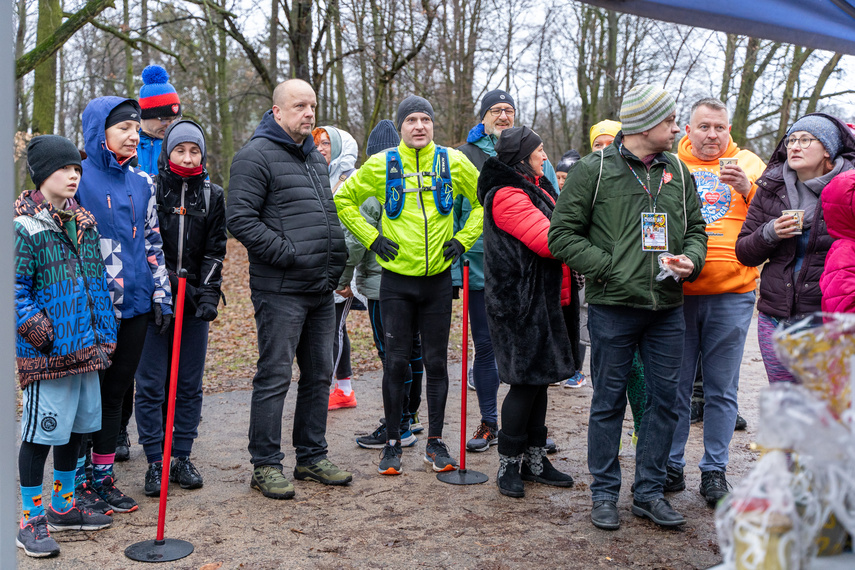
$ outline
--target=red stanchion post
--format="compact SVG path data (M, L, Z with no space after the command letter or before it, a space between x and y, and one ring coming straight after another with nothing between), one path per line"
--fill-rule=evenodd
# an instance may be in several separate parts
M467 393L468 359L468 320L469 298L469 263L467 259L463 264L463 282L462 351L461 396L460 448L460 466L458 470L438 473L436 479L450 484L465 485L479 484L488 481L487 475L476 471L469 471L466 467L466 439Z
M170 382L166 429L164 436L164 448L160 499L156 539L133 544L125 550L125 555L134 560L144 562L161 562L177 560L186 557L195 550L191 543L181 540L164 538L165 520L167 502L175 410L175 401L177 388L186 286L187 270L181 269L179 273L177 296L174 294L173 346L170 367Z

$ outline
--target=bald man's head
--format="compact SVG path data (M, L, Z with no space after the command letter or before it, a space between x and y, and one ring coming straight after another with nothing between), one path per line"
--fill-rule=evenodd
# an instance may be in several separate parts
M310 84L300 79L289 79L279 84L275 89L273 95L273 109L274 119L295 142L301 144L310 135L315 123L315 109L317 105L316 95Z

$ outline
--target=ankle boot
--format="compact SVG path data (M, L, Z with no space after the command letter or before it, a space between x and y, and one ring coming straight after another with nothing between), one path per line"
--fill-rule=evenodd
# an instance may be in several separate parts
M546 441L547 428L543 427L530 429L528 436L528 445L524 453L523 463L521 469L521 478L525 481L532 481L548 485L560 487L571 487L574 483L573 477L556 469L546 457L547 450Z
M498 488L503 495L518 498L524 497L524 485L520 472L526 436L509 436L500 430L498 436L498 449L500 464L496 480Z

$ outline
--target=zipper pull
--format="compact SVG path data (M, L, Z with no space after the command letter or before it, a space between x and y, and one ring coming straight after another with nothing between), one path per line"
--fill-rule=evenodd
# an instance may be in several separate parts
M133 233L132 237L135 238L137 230L137 228L135 225L133 228Z
M108 209L111 209L111 199L109 194L107 197Z

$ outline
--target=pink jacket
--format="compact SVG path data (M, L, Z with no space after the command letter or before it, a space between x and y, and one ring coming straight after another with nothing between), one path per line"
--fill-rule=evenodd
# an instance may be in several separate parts
M855 313L855 170L850 170L835 177L823 190L821 194L823 213L829 234L836 239L829 250L825 262L824 271L820 280L820 286L822 293L822 311L830 312Z

